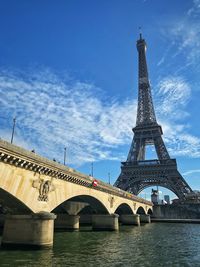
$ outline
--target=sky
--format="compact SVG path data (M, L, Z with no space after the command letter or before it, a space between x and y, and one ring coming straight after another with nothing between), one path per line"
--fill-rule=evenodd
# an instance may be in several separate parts
M132 129L135 125L137 105L137 88L138 62L136 44L139 33L138 27L142 27L142 33L147 43L147 60L154 104L158 123L162 125L165 143L171 157L177 159L178 169L193 190L200 190L200 126L199 122L200 76L200 0L176 0L172 1L148 0L30 0L0 0L0 138L10 141L14 116L17 119L13 143L29 150L34 149L38 154L63 163L65 146L67 151L66 164L86 174L91 174L91 167L93 163L93 173L96 178L108 182L109 172L112 185L120 173L120 162L126 160L133 136ZM150 187L140 196L150 198ZM162 188L162 194L169 194L173 198L173 194Z

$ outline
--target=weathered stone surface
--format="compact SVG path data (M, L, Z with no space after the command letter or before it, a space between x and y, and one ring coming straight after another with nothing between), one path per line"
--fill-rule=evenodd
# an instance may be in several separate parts
M79 223L82 225L92 225L92 214L81 214L80 217Z
M70 168L44 158L38 155L4 141L0 140L0 189L4 190L26 205L32 212L36 213L42 210L45 211L50 212L67 200L82 195L91 197L99 201L106 210L109 215L115 212L119 205L123 203L129 205L134 214L141 205L147 213L147 209L152 208L152 203L143 199L121 190L98 180L98 186L92 188L92 182L94 178L88 176L80 173ZM37 181L41 181L46 185L49 180L47 191L42 187L40 182L36 187Z
M114 231L119 230L119 225L118 221L119 215L115 214L110 214L112 215L93 215L92 218L92 226L93 230L110 230Z
M53 246L54 219L57 217L53 214L41 213L40 214L22 215L10 215L6 216L3 232L2 241L2 246L16 245L23 245L39 247L49 247Z
M121 215L120 216L120 222L125 225L135 225L139 226L140 224L140 215L138 214L123 215L125 214Z
M84 208L90 204L82 202L76 202L68 201L62 205L62 208L70 215L76 215Z
M6 218L3 235L2 244L21 244L39 246L52 246L53 240L53 233L55 216L49 213L55 210L65 210L73 215L77 215L85 206L87 202L90 205L92 213L101 214L108 214L106 215L94 215L92 221L93 229L110 230L118 230L118 215L114 214L118 207L125 203L134 214L141 206L145 212L152 208L152 203L129 193L107 184L99 180L96 187L92 186L94 178L83 174L72 169L39 156L33 153L13 145L7 142L0 140L0 196L4 203L11 213L26 214L33 212L35 215L13 215ZM79 229L79 216L71 216L66 221L60 218L60 227L75 229ZM76 202L82 201L85 203L74 204L66 203L72 200Z
M55 221L55 229L70 230L78 230L79 228L79 222L80 216L78 215L59 214L58 213L57 218Z
M148 214L140 214L140 222L143 223L150 223L151 221L150 215Z
M44 211L51 212L52 211L61 204L68 200L77 196L88 196L93 198L97 200L107 211L107 213L111 214L115 212L118 207L123 203L128 205L132 210L134 214L139 207L143 207L147 213L147 209L152 208L152 205L149 201L149 205L146 204L139 201L136 201L119 194L114 196L115 200L113 204L114 205L110 205L110 194L111 193L74 183L65 180L53 178L52 182L55 186L55 190L48 193L48 201L42 201L38 200L39 193L39 189L33 187L32 185L34 180L38 180L38 174L34 172L27 169L20 168L9 164L5 164L4 162L0 162L0 190L2 189L7 192L18 200L25 204L32 212L36 213L42 210ZM51 178L47 175L42 175L42 179L47 180Z
M194 203L196 204L186 204L168 205L155 205L153 208L153 216L154 218L173 219L200 219L200 204Z

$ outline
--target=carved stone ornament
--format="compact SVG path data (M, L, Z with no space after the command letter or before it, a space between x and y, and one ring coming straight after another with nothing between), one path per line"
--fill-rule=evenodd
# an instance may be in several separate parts
M55 190L55 186L52 184L52 180L47 180L41 179L40 175L39 178L40 179L34 180L32 185L33 187L38 189L39 191L38 201L46 201L47 203L48 199L48 195L50 191L51 192Z
M112 208L114 204L114 200L115 201L113 196L110 195L108 199L108 200L110 203L110 208Z

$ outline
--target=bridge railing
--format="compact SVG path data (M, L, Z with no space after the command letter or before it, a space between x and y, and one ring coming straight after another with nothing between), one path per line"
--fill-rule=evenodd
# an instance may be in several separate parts
M122 165L125 166L145 166L160 165L167 165L171 164L172 165L176 165L176 159L166 159L164 160L154 159L152 160L137 161L129 162L122 162Z
M135 201L149 205L153 203L142 198L136 196L130 193L113 186L93 177L84 174L79 172L72 168L68 167L56 162L40 156L35 153L29 151L22 148L9 143L3 140L0 140L0 161L14 165L18 167L28 169L35 172L53 177L57 179L60 179L87 187L91 187L95 190L99 190L105 192L109 194L115 195ZM94 179L97 181L98 185L94 187L93 184Z

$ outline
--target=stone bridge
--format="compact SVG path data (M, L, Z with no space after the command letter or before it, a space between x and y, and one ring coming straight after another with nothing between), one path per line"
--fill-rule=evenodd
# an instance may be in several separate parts
M4 141L0 140L0 221L5 221L2 242L3 245L13 244L44 245L52 245L53 241L53 236L54 218L56 228L73 229L79 229L79 223L91 223L94 229L101 229L118 230L118 221L125 224L134 224L138 225L142 222L150 222L150 218L149 214L152 213L152 203L136 196L105 183L90 176L81 173L71 168L45 158Z

